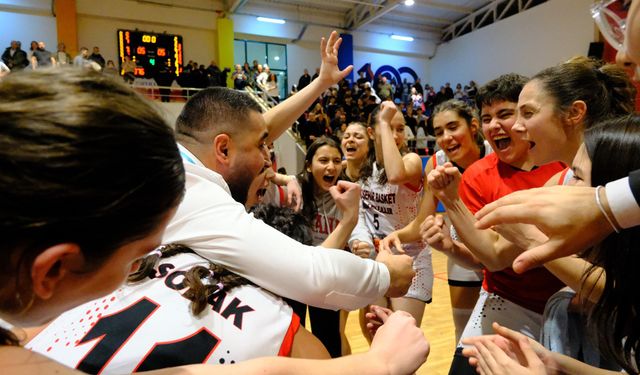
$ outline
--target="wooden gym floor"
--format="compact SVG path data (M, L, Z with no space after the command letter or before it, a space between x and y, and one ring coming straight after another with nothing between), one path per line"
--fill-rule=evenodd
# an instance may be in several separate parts
M417 374L442 375L447 375L456 344L447 280L446 256L437 251L433 251L434 282L432 304L427 304L421 327L430 344L430 354L425 364L418 370ZM353 353L363 352L368 349L368 344L362 335L358 321L358 312L354 311L349 314L346 329L346 333Z

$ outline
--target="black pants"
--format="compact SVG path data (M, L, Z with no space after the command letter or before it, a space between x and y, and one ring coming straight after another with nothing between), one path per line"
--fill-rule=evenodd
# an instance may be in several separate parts
M332 358L337 358L342 355L340 331L340 311L335 311L309 306L309 310L312 332L322 343L325 346ZM294 311L300 318L301 323L304 327L306 320L306 316L307 306L299 302L285 299L290 305Z

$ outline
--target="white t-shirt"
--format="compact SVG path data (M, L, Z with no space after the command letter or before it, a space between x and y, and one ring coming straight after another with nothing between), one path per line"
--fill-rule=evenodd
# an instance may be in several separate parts
M355 257L345 251L306 246L290 238L246 213L245 207L231 197L228 186L221 175L205 167L185 148L180 146L186 168L186 195L164 233L163 243L180 243L190 247L200 255L250 280L256 284L278 295L321 308L353 310L373 302L386 293L390 283L389 271L384 264Z
M295 333L299 327L299 319L282 299L254 286L246 285L215 293L209 297L207 307L198 317L193 316L190 310L190 301L180 295L187 290L182 284L185 272L198 265L208 267L209 262L194 254L184 253L161 260L157 268L157 277L134 284L124 286L111 294L75 308L61 315L25 346L68 366L88 373L119 374L158 369L182 365L203 363L218 364L238 362L263 356L289 355Z

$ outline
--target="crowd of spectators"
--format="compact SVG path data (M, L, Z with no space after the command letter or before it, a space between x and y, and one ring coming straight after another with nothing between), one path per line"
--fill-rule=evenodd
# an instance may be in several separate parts
M67 51L65 43L61 42L57 45L57 52L48 51L45 41L31 41L29 51L22 50L22 43L14 39L3 53L1 59L0 68L4 75L13 72L29 69L35 70L44 68L72 66L96 70L111 74L120 75L112 60L106 61L100 52L99 47L94 46L91 55L86 47L81 47L79 52L73 59Z
M405 118L406 128L406 137L409 149L423 155L432 154L436 148L433 128L430 119L434 107L438 104L453 98L461 100L473 105L477 90L476 83L471 80L468 85L457 84L454 92L448 82L436 92L433 86L429 84L422 85L419 78L413 83L405 81L398 83L395 78L379 75L372 80L366 77L364 72L360 72L359 77L353 85L347 80L343 80L337 85L326 91L298 120L297 130L305 144L309 145L317 138L324 135L339 139L349 123L358 122L368 125L371 112L384 100L391 100L399 105ZM293 88L292 95L310 83L314 77L310 76L308 70L306 68L298 82L298 86Z

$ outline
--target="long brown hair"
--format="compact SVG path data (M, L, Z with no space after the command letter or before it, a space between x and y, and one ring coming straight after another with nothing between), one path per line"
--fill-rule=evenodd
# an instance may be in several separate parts
M101 267L117 248L146 236L157 228L171 209L179 204L184 192L184 169L171 129L150 103L126 86L100 74L71 69L54 71L50 70L11 74L0 85L0 206L0 286L0 311L8 316L26 312L34 298L30 274L33 261L43 250L60 243L75 243L81 248L87 263L87 272ZM17 345L17 338L6 330L0 330L0 345Z
M219 265L210 262L208 267L198 265L193 267L186 272L183 284L188 290L181 295L191 301L190 308L193 315L197 316L201 314L207 306L207 298L217 292L228 291L238 286L250 284L253 285L250 281L234 273ZM142 281L155 275L159 261L183 253L188 253L197 254L190 248L181 244L168 244L160 247L143 259L138 271L130 275L127 280L130 284Z

